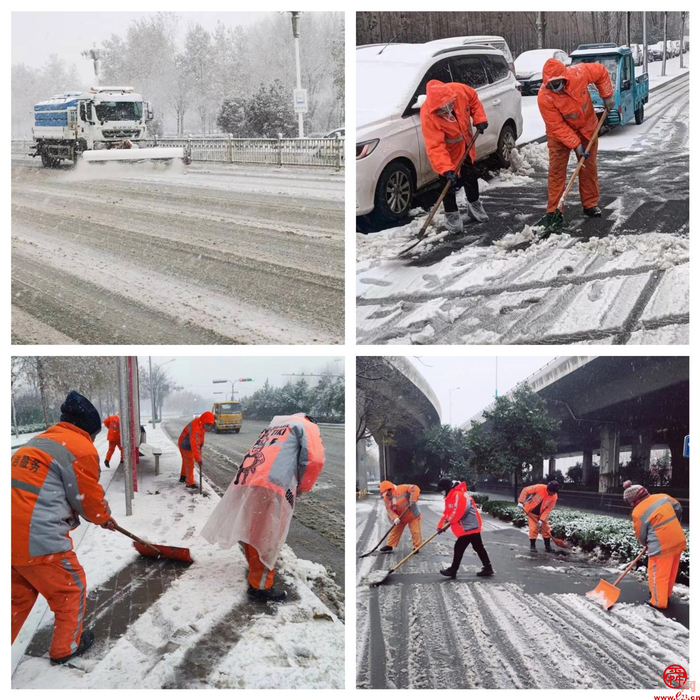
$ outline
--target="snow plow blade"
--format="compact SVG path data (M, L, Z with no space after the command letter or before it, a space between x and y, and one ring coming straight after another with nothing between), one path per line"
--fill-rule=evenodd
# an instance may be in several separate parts
M125 162L156 161L164 161L185 160L185 152L183 147L148 147L147 148L111 149L107 149L91 151L84 151L81 156L83 160L89 163L97 163L118 161Z
M621 592L617 585L629 572L637 563L647 550L646 545L630 564L626 568L613 584L601 579L597 587L585 594L598 602L606 609L611 608L618 600Z
M162 558L191 563L193 562L189 549L162 545L154 545L136 536L118 525L115 525L115 529L121 533L134 540L134 546L141 555L156 558Z

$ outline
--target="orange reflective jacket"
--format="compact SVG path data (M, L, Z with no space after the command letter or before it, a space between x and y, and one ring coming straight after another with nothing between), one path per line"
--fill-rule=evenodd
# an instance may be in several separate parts
M467 486L465 482L461 482L458 486L452 488L445 499L445 508L444 513L437 526L439 530L446 523L450 523L452 533L459 537L481 532L482 522L476 503L473 498L467 491Z
M535 484L522 489L518 501L524 505L524 509L526 513L530 513L540 505L540 508L538 516L539 520L544 520L549 514L554 507L558 499L557 493L550 495L547 491L547 486L544 484Z
M99 482L100 470L98 454L88 434L70 423L59 422L18 449L12 457L12 507L12 565L19 566L43 563L50 560L53 554L72 550L72 541L68 532L80 525L79 515L96 524L102 524L110 518L110 510Z
M403 512L402 520L407 521L419 517L421 513L417 503L421 491L417 485L407 484L396 486L392 485L393 488L383 491L383 496L388 515L391 520L400 517Z
M191 451L195 462L202 462L202 454L201 450L205 440L205 436L206 432L203 427L202 416L199 416L186 425L181 434L178 441L178 445L181 449Z
M118 415L114 415L104 418L103 424L108 430L107 438L109 443L120 443L120 421Z
M597 119L588 90L588 85L594 83L602 99L613 95L612 84L607 69L601 63L580 63L567 67L559 60L551 58L544 63L542 86L538 93L538 106L546 127L547 138L558 140L571 149L575 148L582 142L576 132L580 132L588 141L597 127ZM552 79L563 79L567 81L562 91L555 92L545 86ZM588 142L582 144L585 149Z
M475 89L461 83L443 83L438 80L432 80L427 83L426 92L426 99L420 110L421 125L427 154L433 170L440 174L456 170L465 151L466 145L465 139L470 140L472 135L470 120L475 124L488 121L486 115ZM453 101L452 114L442 114L436 111ZM473 163L476 158L476 148L472 146L470 154Z
M682 512L682 507L675 499L665 494L652 494L636 505L631 514L636 536L640 543L647 546L649 556L667 556L677 554L686 549L686 541L685 534L680 524L680 519Z

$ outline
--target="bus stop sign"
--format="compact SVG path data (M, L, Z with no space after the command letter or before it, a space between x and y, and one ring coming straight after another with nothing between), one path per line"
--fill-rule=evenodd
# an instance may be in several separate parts
M308 109L307 90L303 88L297 88L299 89L294 89L293 93L294 109L295 113L307 113Z

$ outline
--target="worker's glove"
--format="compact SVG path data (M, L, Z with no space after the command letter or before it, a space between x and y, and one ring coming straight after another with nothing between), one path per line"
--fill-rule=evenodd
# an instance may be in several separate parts
M543 522L542 520L538 520L538 526L542 526Z
M440 528L438 528L438 532L440 533L444 533L449 527L449 523Z
M580 161L581 158L586 159L589 157L590 153L585 152L584 148L582 144L580 144L576 147L575 152L577 157Z
M475 124L475 127L479 133L479 134L483 134L484 132L488 127L488 122L486 121L481 123Z
M518 502L518 507L524 510L524 504L522 502Z
M399 519L398 517L394 519L393 522L394 525L399 525L400 523L400 517Z
M613 111L615 104L615 100L613 96L609 96L611 97L604 98L603 100L605 108L609 111Z
M101 526L103 529L107 529L113 531L115 530L117 524L115 520L111 517L105 522Z
M453 170L447 170L443 175L450 183L453 187L457 187L458 183L457 177L456 176Z

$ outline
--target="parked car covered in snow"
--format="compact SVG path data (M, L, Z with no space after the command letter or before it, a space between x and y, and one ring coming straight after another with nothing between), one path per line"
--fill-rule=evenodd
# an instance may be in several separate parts
M660 46L656 44L648 45L647 50L648 61L652 62L662 60L663 56L663 52Z
M636 77L630 48L601 43L598 47L591 45L585 49L580 48L571 53L572 64L597 62L605 66L608 71L614 92L615 108L607 114L605 125L610 127L623 125L634 119L637 124L642 124L644 117L644 105L648 102L649 90L648 74L644 73ZM589 90L595 111L600 114L604 111L603 101L594 85L590 85Z
M557 59L566 65L570 64L571 60L567 53L560 49L538 49L523 52L515 59L515 74L522 87L522 95L527 96L536 95L542 84L542 71L545 61L551 58Z
M476 141L477 161L494 155L503 167L510 165L510 154L522 130L521 98L520 87L503 52L490 46L467 43L462 36L454 41L440 40L423 44L381 44L358 47L356 53L357 81L356 194L356 215L370 215L374 222L386 223L403 219L411 207L416 192L435 183L439 177L431 168L425 149L419 114L427 82L436 79L446 82L462 82L476 89L487 115L490 128Z

